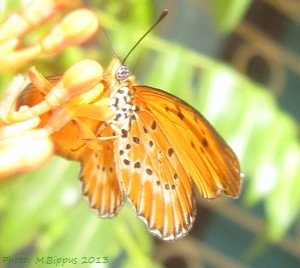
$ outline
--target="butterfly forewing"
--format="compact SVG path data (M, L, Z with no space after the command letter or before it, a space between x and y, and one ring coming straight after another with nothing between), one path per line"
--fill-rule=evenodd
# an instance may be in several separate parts
M109 138L100 142L103 149L99 151L95 151L88 149L84 154L81 160L82 168L80 177L82 184L82 190L84 195L88 198L90 207L96 211L100 217L109 218L116 215L124 204L124 194L119 185L117 177L114 159L114 147L115 139ZM108 127L101 133L109 137L113 136L112 130Z
M179 160L185 168L197 186L202 196L206 198L216 198L222 190L228 195L234 197L238 197L240 190L240 170L238 161L234 153L226 143L201 114L186 103L170 94L157 89L144 86L135 86L135 92L136 102L140 102L138 106L148 111L162 127L162 131L167 138L170 146L175 152Z

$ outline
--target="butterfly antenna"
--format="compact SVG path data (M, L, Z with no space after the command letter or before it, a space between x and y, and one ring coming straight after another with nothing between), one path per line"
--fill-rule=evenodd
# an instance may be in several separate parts
M102 26L101 28L106 38L107 39L110 46L112 50L115 57L119 57L118 56L113 46L108 34L104 28Z
M127 59L131 53L139 44L144 38L144 37L148 35L148 33L150 33L154 27L164 19L168 13L168 9L164 9L160 16L157 20L150 28L138 41L131 49L123 60L122 63L124 64Z

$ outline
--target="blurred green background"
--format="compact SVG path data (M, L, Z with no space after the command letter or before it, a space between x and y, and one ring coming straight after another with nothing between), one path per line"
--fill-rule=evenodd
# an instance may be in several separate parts
M48 164L39 170L0 181L0 267L60 267L53 262L62 257L77 258L77 264L69 264L65 267L242 267L300 267L300 223L299 219L300 189L300 153L298 135L300 84L300 57L299 40L300 4L296 1L271 0L259 1L186 0L162 1L131 0L101 1L93 0L82 4L94 10L99 16L101 24L106 30L117 53L122 58L157 18L164 8L169 8L169 15L134 51L127 62L140 84L145 84L169 91L187 101L203 113L231 145L239 157L244 175L243 192L239 200L232 201L225 197L212 201L198 199L198 214L193 230L189 236L173 243L158 241L150 235L144 225L137 218L128 204L115 219L101 220L91 211L81 194L78 180L79 164L56 157ZM107 67L114 53L102 31L84 46L68 48L56 56L41 59L25 66L21 71L25 73L29 66L33 64L46 76L60 74L73 63L84 58L94 58ZM1 19L11 12L20 10L21 2L1 0ZM3 256L31 258L30 264L3 264ZM33 43L45 30L43 26L23 39L25 44ZM0 76L2 92L13 74L7 73ZM53 264L35 264L37 258L52 257ZM108 257L108 263L98 265L93 257ZM91 264L80 264L85 256Z

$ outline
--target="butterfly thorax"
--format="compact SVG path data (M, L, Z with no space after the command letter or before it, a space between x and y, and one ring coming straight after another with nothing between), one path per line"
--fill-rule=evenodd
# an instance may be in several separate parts
M111 122L115 125L119 126L124 124L130 116L137 112L137 107L133 104L134 96L134 92L133 88L135 77L131 73L128 67L121 62L119 58L114 58L109 68L106 76L107 76L106 80L111 90L110 101L110 106L111 110L115 113L115 115Z

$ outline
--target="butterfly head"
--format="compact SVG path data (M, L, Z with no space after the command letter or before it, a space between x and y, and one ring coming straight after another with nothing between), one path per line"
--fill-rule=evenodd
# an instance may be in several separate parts
M130 84L134 82L135 78L131 73L128 66L124 65L121 60L117 57L114 57L107 71L105 76L105 80L109 83L111 87L115 87L116 85L125 84L129 83Z

